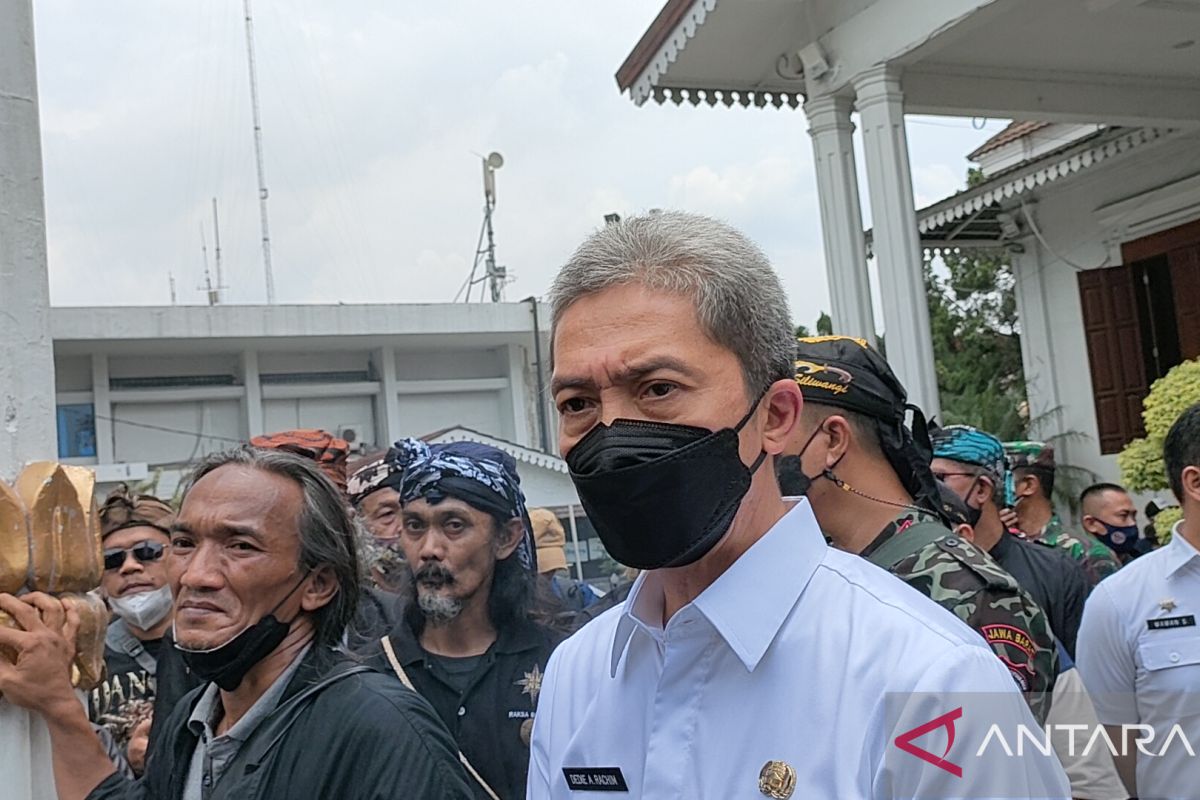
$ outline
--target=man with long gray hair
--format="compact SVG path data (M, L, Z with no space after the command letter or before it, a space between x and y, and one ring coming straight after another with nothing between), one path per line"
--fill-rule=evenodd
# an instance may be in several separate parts
M42 713L50 725L59 800L126 798L209 800L310 797L365 798L470 798L452 739L426 702L391 677L372 671L337 650L354 615L362 579L351 520L339 491L313 462L286 452L243 448L208 457L193 474L171 532L168 574L176 595L174 642L191 671L205 683L181 699L152 740L145 775L137 784L115 775L69 686L69 648L60 633L64 619L41 619L30 603L49 598L0 596L0 605L24 630L3 632L0 644L18 652L14 665L0 659L0 689L7 699Z
M791 439L804 402L794 376L795 340L783 289L761 250L723 222L685 213L658 213L613 224L588 237L563 267L553 285L552 392L560 416L559 445L590 521L613 558L642 572L625 603L603 614L558 648L546 669L533 739L528 791L530 799L578 797L601 789L641 797L872 797L955 796L1068 797L1067 782L1053 757L1027 756L1019 769L972 769L960 778L891 744L906 731L929 722L946 692L991 692L996 721L1035 724L1006 671L979 637L948 612L864 560L828 547L806 500L785 504L775 477L775 462Z

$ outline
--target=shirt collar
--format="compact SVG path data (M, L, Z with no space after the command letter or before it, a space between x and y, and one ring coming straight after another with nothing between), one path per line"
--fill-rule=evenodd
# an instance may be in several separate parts
M1167 562L1165 571L1168 576L1172 575L1187 565L1194 559L1200 558L1200 553L1180 532L1183 521L1182 519L1173 526L1171 539L1166 548L1165 558Z
M690 604L704 616L749 671L754 670L794 607L825 554L827 546L807 500L801 500ZM662 634L663 591L659 571L649 571L638 577L627 599L615 633L611 656L610 673L613 677L630 640L638 628L654 638Z
M270 714L278 704L291 680L309 651L311 645L305 648L238 721L224 734L219 738L232 739L245 742L266 716ZM219 721L218 712L222 707L218 686L211 682L204 691L187 722L187 727L198 737L204 735L207 740L213 740L216 726Z

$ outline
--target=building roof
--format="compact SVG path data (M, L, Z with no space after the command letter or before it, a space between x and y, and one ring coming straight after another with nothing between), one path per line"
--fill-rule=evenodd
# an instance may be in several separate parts
M1101 130L1056 150L1012 167L979 184L952 195L917 212L918 226L923 246L927 248L974 248L1002 246L1007 237L1004 232L1004 202L1030 194L1048 184L1069 178L1104 161L1123 157L1133 151L1169 137L1174 131L1166 129L1113 127Z
M982 156L986 154L1025 137L1052 124L1048 122L1038 121L1013 121L1001 131L986 141L978 148L967 155L968 160L976 161Z
M422 440L432 443L443 443L465 441L481 443L496 448L509 454L516 460L559 473L568 474L568 468L565 461L560 457L508 441L501 438L460 425L444 429L422 436Z
M668 0L657 16L618 69L615 77L621 91L629 90L660 51L676 28L687 16L694 4L694 0Z

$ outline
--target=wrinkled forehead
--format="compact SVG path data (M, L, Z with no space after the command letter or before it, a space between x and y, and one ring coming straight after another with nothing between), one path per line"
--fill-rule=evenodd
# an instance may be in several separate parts
M245 465L229 464L217 468L196 481L184 497L175 527L198 533L214 533L242 528L255 530L262 535L298 535L300 518L303 508L303 494L300 486L287 477Z

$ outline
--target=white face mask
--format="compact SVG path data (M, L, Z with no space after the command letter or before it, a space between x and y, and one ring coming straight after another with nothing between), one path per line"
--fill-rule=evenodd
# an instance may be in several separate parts
M129 624L141 630L149 630L161 622L171 613L173 606L173 599L170 586L166 585L157 590L135 594L127 597L109 598L109 605L114 613Z

